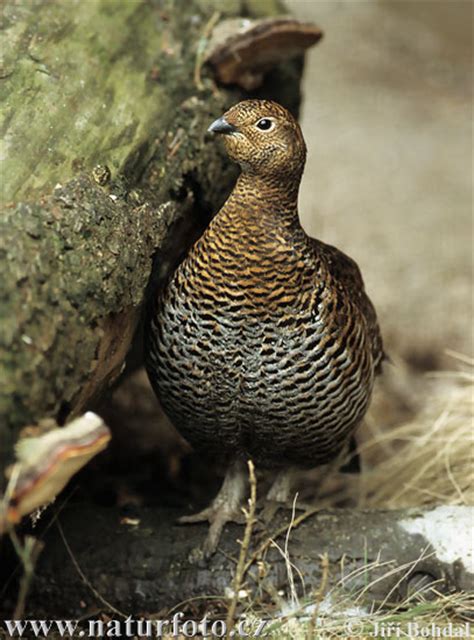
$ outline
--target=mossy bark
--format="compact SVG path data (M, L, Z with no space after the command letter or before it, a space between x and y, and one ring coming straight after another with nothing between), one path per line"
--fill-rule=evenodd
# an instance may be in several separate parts
M243 93L237 90L217 89L209 77L199 92L192 79L207 22L217 9L222 17L255 14L255 3L264 14L281 10L275 2L256 3L191 0L156 0L67 2L63 0L38 0L21 4L10 0L4 6L2 20L5 55L0 82L2 149L2 214L0 220L0 258L2 263L0 373L2 379L0 405L0 463L10 449L20 427L47 416L62 420L84 409L119 374L139 318L155 252L169 242L169 227L183 216L193 221L187 226L196 228L221 202L235 174L216 144L205 144L207 124ZM298 61L283 69L270 95L294 108L298 102L301 65ZM162 252L162 263L171 259Z

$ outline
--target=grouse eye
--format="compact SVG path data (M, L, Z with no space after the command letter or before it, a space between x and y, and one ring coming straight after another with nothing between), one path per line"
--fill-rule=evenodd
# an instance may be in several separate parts
M267 118L263 118L258 121L256 125L259 130L264 131L268 131L273 128L274 124L273 121Z

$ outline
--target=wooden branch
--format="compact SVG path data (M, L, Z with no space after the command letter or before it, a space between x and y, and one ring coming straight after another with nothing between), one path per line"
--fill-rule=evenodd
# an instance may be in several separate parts
M77 616L87 610L104 609L104 600L126 614L157 613L192 598L221 597L228 605L228 588L235 573L243 531L243 526L229 525L225 529L219 550L209 564L193 565L187 559L194 546L203 542L207 529L205 525L176 526L177 510L144 508L137 514L138 521L122 519L118 509L69 504L59 515L60 530L53 524L44 540L45 546L37 567L33 591L28 602L29 611L47 611L49 616ZM439 507L435 509L410 509L394 511L325 510L293 522L288 548L290 561L303 575L306 597L320 597L321 577L325 572L329 588L337 585L348 592L365 594L360 602L400 601L420 585L434 585L437 591L472 590L474 585L471 570L456 535L472 516L472 509L465 507ZM288 597L289 581L286 560L264 531L259 542L255 533L248 557L252 559L241 583L248 594L244 603L282 591ZM273 538L282 549L292 514L285 510L275 520L275 528L281 532ZM295 571L294 580L297 591L302 595L303 587ZM320 561L323 554L328 554L326 563Z

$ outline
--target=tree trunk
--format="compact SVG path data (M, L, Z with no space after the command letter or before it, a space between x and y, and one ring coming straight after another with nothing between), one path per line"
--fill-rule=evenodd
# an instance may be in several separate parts
M78 617L86 612L108 609L105 601L126 615L164 611L188 599L201 598L208 607L210 597L219 597L226 604L226 592L231 585L240 549L237 539L243 539L243 526L229 525L225 528L218 551L209 563L193 564L187 559L194 546L201 544L207 532L207 524L176 526L177 510L150 508L139 509L136 520L123 520L118 509L69 504L59 515L57 524L52 524L45 538L46 545L40 558L27 608L37 619L42 611L49 617ZM339 509L321 510L293 527L290 533L288 551L297 592L302 596L302 575L307 600L319 589L321 582L321 554L328 553L328 589L335 586L347 594L365 593L359 601L361 606L387 599L391 603L401 602L410 593L433 583L437 592L446 593L455 590L472 590L474 586L469 560L469 540L462 542L459 534L461 523L469 523L473 510L466 507L440 507L392 511ZM284 511L272 522L271 531L281 531L272 537L281 548L269 545L258 554L244 578L242 587L247 593L242 604L265 602L275 601L275 594L282 590L282 600L290 600L288 567L282 552L292 513ZM266 530L258 543L255 531L248 558L270 537ZM199 601L191 605L199 609Z
M239 16L244 11L272 16L281 10L276 2L197 0L142 0L134 2L39 0L23 4L10 0L3 9L5 61L0 73L3 120L2 215L0 221L0 253L2 260L2 333L0 347L1 394L0 399L0 470L21 427L49 416L61 423L83 411L119 374L139 320L154 255L160 249L158 267L162 271L173 262L221 203L236 174L216 144L205 144L208 123L245 94L239 88L217 88L208 76L196 86L195 73L210 21L228 16ZM295 109L299 101L300 58L280 67L271 79L272 97ZM188 220L185 233L169 235L169 228L179 220ZM268 96L268 85L253 93Z

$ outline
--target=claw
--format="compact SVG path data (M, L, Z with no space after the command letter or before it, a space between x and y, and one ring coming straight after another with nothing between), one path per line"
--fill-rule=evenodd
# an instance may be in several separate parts
M182 516L176 521L180 524L190 524L202 522L207 521L211 521L213 511L211 507L208 507L203 510L195 514Z
M193 550L190 555L189 560L194 563L211 557L217 549L222 531L226 523L232 521L241 523L243 519L241 509L241 503L244 496L246 481L245 467L242 462L236 461L228 470L221 489L211 505L198 513L180 517L178 521L181 524L191 524L206 521L210 523L208 534L202 547Z
M259 528L263 530L268 528L270 524L278 512L281 508L286 507L284 503L280 501L269 499L267 498L263 507L260 512L258 516L258 520Z
M222 531L225 525L229 522L234 522L242 525L245 520L241 511L235 511L224 506L215 505L213 504L200 512L196 514L179 517L178 524L191 524L208 521L210 525L207 536L201 548L197 548L192 551L189 559L194 563L200 560L209 558L216 552Z

